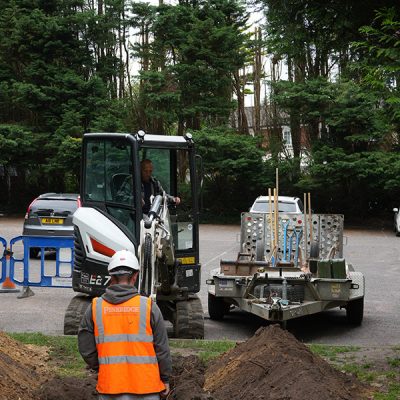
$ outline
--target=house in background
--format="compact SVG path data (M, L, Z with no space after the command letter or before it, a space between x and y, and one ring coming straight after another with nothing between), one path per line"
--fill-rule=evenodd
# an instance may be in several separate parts
M270 139L273 135L278 133L283 146L281 154L281 158L291 158L294 156L293 151L293 141L290 126L284 123L289 119L288 115L281 113L279 117L280 122L279 126L273 126L271 117L267 112L266 108L262 107L260 111L260 130L259 135L263 137L263 146L266 150L266 160L270 157L269 150L268 152ZM302 167L306 167L308 165L309 155L309 149L310 147L308 137L305 126L301 125L300 130L301 165ZM248 131L251 136L256 136L255 121L255 114L253 106L248 106L244 108L248 127ZM234 112L231 124L233 128L238 128L238 111Z

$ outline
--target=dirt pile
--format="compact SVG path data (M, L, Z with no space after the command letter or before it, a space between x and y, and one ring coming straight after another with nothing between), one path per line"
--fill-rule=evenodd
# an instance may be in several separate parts
M218 358L206 371L204 389L210 392L218 400L230 399L235 400L257 399L274 400L282 399L289 400L299 399L318 400L348 400L365 399L369 397L367 388L352 376L344 374L330 366L326 361L315 355L304 345L288 332L281 329L276 325L260 328L253 337Z
M36 391L48 376L49 370L46 366L48 359L47 352L37 347L24 345L12 339L0 331L0 400L23 400L37 400L38 398L35 394Z

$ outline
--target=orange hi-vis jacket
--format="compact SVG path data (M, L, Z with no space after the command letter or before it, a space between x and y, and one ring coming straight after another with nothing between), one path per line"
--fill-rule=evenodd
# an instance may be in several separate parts
M151 306L151 299L138 295L121 304L110 304L102 298L93 298L92 315L94 323L94 331L99 363L99 369L97 391L103 394L118 394L123 393L144 394L161 392L166 387L160 378L158 363L153 343L153 332L150 324Z

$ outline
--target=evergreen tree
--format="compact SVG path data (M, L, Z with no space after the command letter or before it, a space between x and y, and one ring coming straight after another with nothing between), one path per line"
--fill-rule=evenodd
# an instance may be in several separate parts
M182 133L184 129L199 129L202 123L214 125L227 123L229 115L233 108L232 96L232 75L244 62L244 54L243 43L245 36L243 32L247 18L243 5L236 0L214 0L212 1L181 1L177 6L162 5L152 14L150 31L153 35L153 41L142 47L141 52L146 55L147 62L141 73L142 86L140 96L146 120L159 121L152 125L144 121L144 125L161 129L178 122L178 133ZM147 16L149 9L142 9L141 25Z

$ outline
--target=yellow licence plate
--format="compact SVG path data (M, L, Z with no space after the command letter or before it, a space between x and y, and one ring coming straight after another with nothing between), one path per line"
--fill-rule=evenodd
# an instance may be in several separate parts
M64 220L63 218L42 218L41 220L42 224L63 224Z
M179 262L180 260L182 265L195 264L195 257L181 257L183 258L178 258Z

